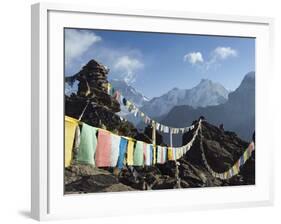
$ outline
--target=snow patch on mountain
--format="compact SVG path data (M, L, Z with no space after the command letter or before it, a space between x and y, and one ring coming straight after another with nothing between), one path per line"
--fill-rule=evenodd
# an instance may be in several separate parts
M145 103L141 110L153 117L156 116L160 116L169 112L174 106L183 105L189 105L193 107L193 108L210 106L211 105L218 105L227 101L228 97L229 91L220 84L207 79L202 79L200 83L196 86L190 89L181 89L175 88L171 90L165 94L159 97L156 97Z

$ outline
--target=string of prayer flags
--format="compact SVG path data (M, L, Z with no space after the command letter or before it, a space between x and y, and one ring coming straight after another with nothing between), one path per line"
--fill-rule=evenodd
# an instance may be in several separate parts
M203 147L202 138L203 138L202 133L201 125L201 121L200 119L199 124L194 136L193 137L197 135L200 130L200 146L202 155L202 159L207 170L211 173L213 177L223 179L229 179L236 175L240 172L240 167L244 165L249 158L250 158L253 151L254 151L255 145L254 147L254 142L251 142L247 148L244 152L231 168L226 171L222 173L218 173L212 170L207 161L206 158ZM193 140L189 141L192 142L193 142Z
M205 163L206 167L213 176L217 178L224 179L229 179L236 175L240 172L240 167L244 165L247 160L251 157L251 154L254 149L254 146L252 145L250 146L249 144L249 146L242 155L237 161L229 170L224 172L225 173L217 173L212 170L209 165Z
M185 153L186 153L191 146L191 141L184 146L175 148L170 146L169 151L166 146L159 146L150 144L114 134L106 130L94 127L70 117L65 116L65 122L66 128L65 132L66 136L65 144L65 166L69 166L74 158L76 163L89 164L98 167L116 167L122 169L125 163L130 166L141 166L145 165L149 166L158 163L164 164L168 159L173 160L177 160ZM75 149L75 159L72 155ZM168 154L172 151L172 155Z
M147 143L126 137L114 134L106 130L90 126L73 118L65 116L65 166L69 166L73 158L73 150L77 150L75 161L84 164L90 164L97 167L117 167L121 170L126 163L129 166L149 166L157 163L162 164L169 160L177 160L183 156L192 146L198 134L201 134L200 145L202 155L202 159L207 169L214 177L222 179L229 179L240 172L240 167L243 166L250 157L255 148L254 142L251 142L245 151L232 167L223 173L218 173L212 170L207 161L204 151L202 141L201 120L199 121L198 126L191 140L186 145L179 147L169 147L149 144Z

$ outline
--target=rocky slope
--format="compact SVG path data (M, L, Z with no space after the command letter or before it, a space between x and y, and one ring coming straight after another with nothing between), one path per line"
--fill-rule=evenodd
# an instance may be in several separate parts
M114 168L101 169L95 168L89 165L73 165L65 169L65 193L69 194L76 193L109 192L117 191L146 190L199 187L207 187L233 185L255 184L255 162L254 155L243 167L240 174L226 181L220 180L211 176L203 164L200 152L199 136L195 141L190 151L178 161L178 165L173 161L169 161L162 165L158 165L147 167L125 167L121 172L117 172ZM120 110L120 104L106 93L107 76L108 70L96 61L91 60L82 70L72 77L67 77L66 82L71 85L75 80L79 80L77 95L75 92L70 96L65 96L65 114L77 118L79 118L88 101L89 104L81 120L93 126L104 128L118 134L133 137L133 138L151 143L151 128L147 127L144 133L140 133L131 123L121 120L117 114ZM222 172L228 169L239 157L247 146L248 143L239 139L235 133L226 132L206 122L202 122L203 143L207 158L210 165L216 172ZM196 128L190 132L183 135L183 144L191 139ZM157 144L163 144L161 135L157 132Z

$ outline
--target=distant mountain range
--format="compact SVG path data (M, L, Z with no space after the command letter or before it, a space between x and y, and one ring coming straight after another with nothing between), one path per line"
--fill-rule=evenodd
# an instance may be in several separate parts
M115 89L118 89L123 95L125 97L133 102L144 112L151 117L157 117L166 115L173 107L181 105L189 105L195 108L200 107L205 107L211 105L217 105L226 102L228 98L229 91L224 88L221 84L213 82L210 80L202 79L200 83L196 86L190 89L181 89L175 88L164 94L159 97L155 97L150 100L131 86L127 85L125 81L115 80L110 81ZM129 120L136 124L139 120L134 118L133 116L127 113L125 108L121 108L122 110L121 115L125 116Z
M209 123L216 125L223 124L225 130L233 131L237 133L239 137L240 137L246 140L250 140L255 129L255 72L250 72L245 76L240 85L234 92L230 93L226 102L219 105L213 106L202 107L194 108L189 105L175 106L165 117L161 119L163 124L179 127L183 126L183 124L189 125L193 120L197 119L201 116L205 117Z
M160 97L156 97L145 103L141 109L143 111L152 117L161 116L168 113L173 107L181 105L189 105L195 108L200 107L205 107L211 105L217 105L223 103L227 101L229 92L220 84L207 79L202 79L200 83L196 86L190 89L181 89L175 88Z

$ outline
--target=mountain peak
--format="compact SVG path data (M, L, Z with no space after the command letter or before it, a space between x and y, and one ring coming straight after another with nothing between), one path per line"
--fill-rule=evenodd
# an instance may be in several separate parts
M250 71L252 72L247 73L244 78L245 79L255 79L255 71Z
M114 88L118 90L122 93L122 95L128 99L133 101L138 107L141 107L144 103L148 101L149 99L143 95L143 94L139 92L132 86L128 84L123 80L115 79L113 79L110 81Z
M174 88L169 91L165 94L159 97L156 97L143 105L142 110L152 117L161 116L167 113L175 106L184 105L188 105L194 108L201 107L205 107L211 105L216 105L221 104L227 101L229 92L220 84L212 81L208 79L202 79L200 83L194 87L190 89L184 89Z
M243 79L240 85L237 89L238 91L238 89L247 88L245 89L249 88L249 86L253 87L255 82L255 72L250 72L246 74Z
M228 94L228 90L226 90L224 86L222 84L215 82L211 81L213 80L205 79L203 78L197 86L193 87L193 89L201 89L203 88L205 90L210 89L218 91L223 92L223 95L227 95ZM226 97L227 99L227 96Z
M202 78L199 84L206 83L212 83L212 81L208 79Z

